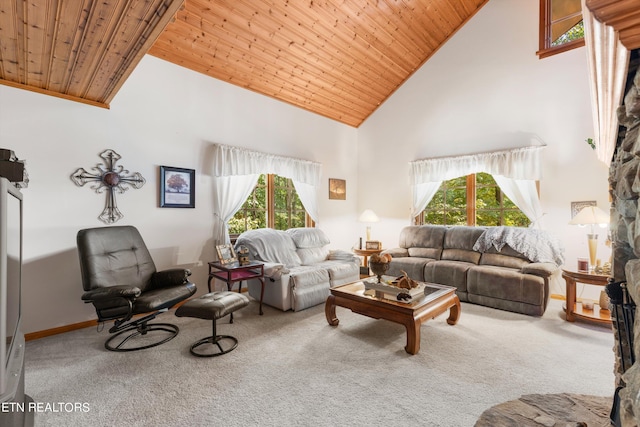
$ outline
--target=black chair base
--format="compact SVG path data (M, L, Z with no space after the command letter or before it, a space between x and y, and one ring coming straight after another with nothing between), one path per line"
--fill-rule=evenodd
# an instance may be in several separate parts
M124 352L141 350L157 346L165 343L176 337L179 332L178 326L166 323L157 323L153 324L145 324L133 325L115 334L105 342L105 349L116 352ZM169 335L163 334L163 338L161 340L152 342L152 343L134 347L123 347L130 340L140 336L145 336L154 331L159 331L169 333ZM116 345L111 344L118 339L122 340ZM125 334L130 333L126 336L121 338L121 335Z
M207 337L200 340L193 344L190 349L191 354L198 357L216 357L230 352L234 350L238 345L238 341L235 337L226 335L218 335L214 337ZM210 343L214 350L214 352L209 353L203 352L196 352L195 350L196 348ZM221 343L223 341L231 341L231 347L224 349ZM216 346L219 351L215 351L215 350Z

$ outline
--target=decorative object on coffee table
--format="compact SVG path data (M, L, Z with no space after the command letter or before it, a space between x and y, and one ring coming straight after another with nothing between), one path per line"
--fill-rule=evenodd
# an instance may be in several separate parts
M379 255L381 254L373 254L370 258L369 263L369 267L373 273L377 276L377 282L381 284L381 277L385 274L389 267L389 263L392 258L389 254Z

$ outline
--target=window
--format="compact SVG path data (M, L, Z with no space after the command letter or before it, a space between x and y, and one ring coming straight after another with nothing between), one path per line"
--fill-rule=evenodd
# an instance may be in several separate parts
M540 0L540 45L538 53L539 57L542 58L572 49L577 47L584 46L584 30L582 17L581 0Z
M313 226L313 222L306 212L295 190L292 180L272 174L259 176L257 185L247 199L242 207L229 222L229 233L234 236L247 230L261 228L273 228L281 230L297 227Z
M529 227L530 221L520 210L500 189L491 175L486 173L479 173L453 179L442 183L440 188L423 212L414 219L417 224L466 225L491 226L503 225Z

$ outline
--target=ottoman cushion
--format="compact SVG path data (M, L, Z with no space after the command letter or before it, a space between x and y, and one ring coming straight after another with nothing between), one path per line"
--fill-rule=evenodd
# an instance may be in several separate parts
M213 320L221 318L249 304L249 299L244 295L239 293L224 291L219 292L214 292L206 294L198 298L187 301L176 310L175 315L179 317L191 317L203 319Z

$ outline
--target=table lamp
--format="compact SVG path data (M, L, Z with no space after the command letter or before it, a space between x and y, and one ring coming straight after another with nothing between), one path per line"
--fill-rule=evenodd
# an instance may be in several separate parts
M598 236L595 232L595 226L597 223L601 227L606 227L610 220L610 216L606 213L596 206L588 206L584 208L577 214L573 217L569 224L583 226L590 225L590 231L587 235L588 240L589 256L590 261L589 266L589 272L593 272L595 268L596 264L597 238Z
M366 228L366 240L369 241L371 240L371 227L369 224L374 222L378 222L379 220L378 216L370 209L365 209L367 210L363 211L359 218L359 222L368 223L367 227Z

